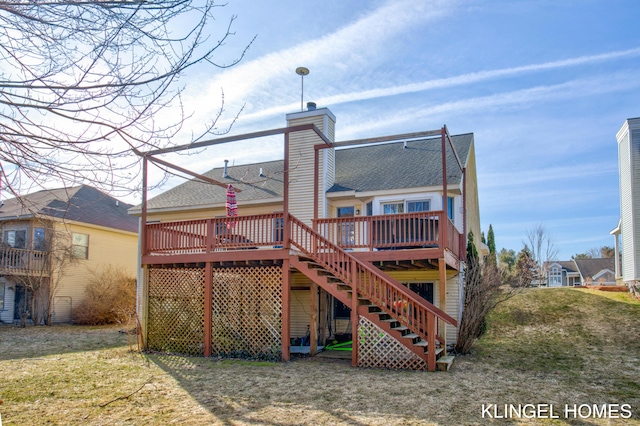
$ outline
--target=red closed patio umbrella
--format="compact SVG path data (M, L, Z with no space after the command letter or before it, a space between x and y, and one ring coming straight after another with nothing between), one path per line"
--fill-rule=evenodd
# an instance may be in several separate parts
M226 195L227 199L226 204L226 209L227 217L236 217L238 208L237 209L236 194L235 190L231 184L229 184ZM227 222L227 229L235 227L237 221L231 221Z

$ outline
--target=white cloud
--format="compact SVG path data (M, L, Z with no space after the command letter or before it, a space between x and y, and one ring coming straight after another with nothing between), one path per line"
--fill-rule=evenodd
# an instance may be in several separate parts
M342 128L340 132L342 138L348 138L365 130L372 131L378 128L389 128L403 124L424 121L424 119L446 114L450 119L453 114L466 113L476 111L502 110L508 108L527 108L534 104L542 102L551 102L581 97L593 96L636 88L640 87L640 80L631 72L575 80L559 84L539 86L485 96L475 97L428 106L413 105L409 108L395 110L386 115L382 121L377 118L370 120L353 118L351 122L356 123L347 128Z
M333 74L327 73L318 78L327 87L332 87L331 80L336 78L336 73L346 73L355 67L370 67L375 64L388 59L385 47L390 39L420 23L433 21L452 11L456 2L441 0L434 0L426 2L417 2L410 0L388 2L353 23L317 39L304 42L287 49L271 53L221 72L203 86L201 83L185 103L197 112L192 121L202 120L214 110L211 100L217 102L220 98L220 89L224 89L226 102L230 110L237 109L239 105L248 104L247 114L243 115L243 120L254 120L264 117L295 111L298 105L293 101L299 93L298 86L292 84L299 81L293 70L298 66L303 65L309 67L314 73L314 68L331 67Z

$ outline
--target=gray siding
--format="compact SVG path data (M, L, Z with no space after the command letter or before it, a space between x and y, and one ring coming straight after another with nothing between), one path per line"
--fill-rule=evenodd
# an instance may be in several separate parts
M620 182L621 238L622 262L622 278L626 282L640 279L639 267L640 263L640 227L636 225L640 220L640 118L626 121L617 135Z

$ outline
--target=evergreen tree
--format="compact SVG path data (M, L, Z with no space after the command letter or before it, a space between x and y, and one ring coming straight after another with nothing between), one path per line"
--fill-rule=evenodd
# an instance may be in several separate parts
M490 223L489 227L487 239L487 244L489 248L489 251L495 258L496 252L495 235L491 224Z

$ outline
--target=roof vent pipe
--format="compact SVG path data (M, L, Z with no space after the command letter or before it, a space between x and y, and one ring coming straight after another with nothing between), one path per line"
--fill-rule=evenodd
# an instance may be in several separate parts
M223 178L227 178L228 176L228 162L230 161L225 159L224 162Z
M264 173L263 172L263 168L260 168L259 172L259 176L261 177L265 177Z
M404 149L407 149L408 148L407 143L407 142L405 139L403 146Z
M307 102L307 107L308 111L312 111L316 110L316 103L314 102Z

